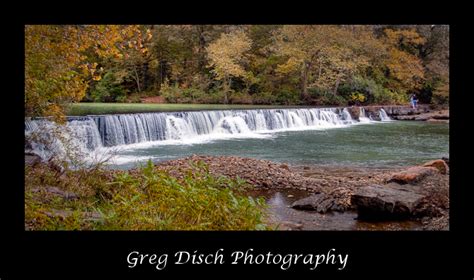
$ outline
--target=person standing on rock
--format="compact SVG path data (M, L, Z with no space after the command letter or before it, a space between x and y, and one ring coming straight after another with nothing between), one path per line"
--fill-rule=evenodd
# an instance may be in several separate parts
M417 104L418 100L416 94L412 94L410 97L410 101L412 108L413 109L417 109Z

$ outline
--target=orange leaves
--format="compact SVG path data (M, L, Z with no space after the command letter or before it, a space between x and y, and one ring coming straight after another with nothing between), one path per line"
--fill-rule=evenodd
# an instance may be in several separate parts
M385 29L385 34L387 38L388 43L392 45L393 46L399 46L412 44L413 45L421 45L425 43L426 39L421 36L413 29L405 30L407 29L395 30L389 29Z
M399 81L407 87L416 88L419 86L421 81L424 77L424 70L420 60L417 57L406 52L401 51L395 48L392 48L389 53L390 57L386 64L390 71L390 75Z
M97 69L98 65L95 61L87 61L91 52L102 58L113 57L123 59L122 50L118 47L124 42L131 41L134 48L140 49L144 53L144 45L141 40L141 32L138 25L123 26L119 25L36 25L32 26L25 26L25 84L25 100L26 114L34 116L53 115L58 115L64 103L81 100L88 85L86 81L90 79L97 81L101 79L101 69Z
M424 78L424 69L421 60L413 54L409 53L406 49L423 44L425 43L426 39L420 36L414 29L406 30L399 30L385 29L386 41L389 46L388 51L388 58L386 59L385 64L390 71L390 77L394 78L398 83L392 83L392 87L396 90L402 91L406 91L409 89L416 89L420 87Z

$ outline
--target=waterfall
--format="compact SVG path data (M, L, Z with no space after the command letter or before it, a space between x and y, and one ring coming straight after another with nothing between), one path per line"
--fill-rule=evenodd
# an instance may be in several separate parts
M261 137L273 132L295 130L312 130L344 127L358 122L353 119L347 108L306 108L304 109L267 109L245 110L229 110L128 114L106 115L79 117L70 117L66 125L62 127L44 119L25 121L25 136L36 134L42 135L47 141L39 141L31 140L29 146L24 148L38 154L44 158L48 158L53 150L60 154L65 154L64 138L78 148L84 154L110 147L150 142L157 143L166 143L170 141L178 141L191 142L197 139L225 139L231 137ZM360 108L359 122L369 122L364 109ZM381 110L381 119L386 121L387 117L385 111Z
M382 107L379 111L379 116L381 121L391 121L391 119L387 114L386 112Z
M87 157L89 153L103 146L101 136L96 124L92 118L86 117L86 118L68 121L66 125L62 126L45 119L33 120L27 120L25 123L25 139L28 139L28 146L24 148L26 152L32 152L44 159L48 159L55 155L60 158L72 157L73 156L82 158ZM68 151L74 151L75 155L68 154Z
M349 121L349 122L353 122L353 121L352 117L347 108L344 108L342 111L343 115L343 119Z
M367 123L371 122L371 119L367 117L365 110L363 107L360 107L359 118L359 122L363 123Z

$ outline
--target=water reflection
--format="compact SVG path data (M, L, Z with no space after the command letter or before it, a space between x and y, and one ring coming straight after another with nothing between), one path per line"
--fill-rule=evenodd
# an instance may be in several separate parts
M277 229L286 230L288 225L294 229L321 231L324 230L346 230L350 231L359 230L376 230L380 231L397 230L421 230L421 223L414 221L396 221L372 222L361 221L357 220L357 212L353 211L347 211L342 213L338 212L332 212L324 214L320 214L314 211L296 210L290 207L293 202L299 199L309 196L309 192L297 190L254 190L248 193L255 197L259 196L264 197L268 205L269 218L274 224L279 225Z

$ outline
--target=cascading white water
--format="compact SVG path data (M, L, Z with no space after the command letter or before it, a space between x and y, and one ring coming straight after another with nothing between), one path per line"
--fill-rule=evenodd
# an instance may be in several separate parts
M100 134L96 124L93 119L86 117L86 118L70 121L64 126L59 125L54 122L49 121L45 119L35 120L27 120L25 123L25 138L29 140L29 147L25 147L25 151L35 153L44 159L48 159L54 155L61 158L65 158L72 155L68 155L68 151L74 151L75 156L86 157L90 151L92 151L103 146Z
M343 118L343 119L348 121L353 122L352 116L351 115L347 108L345 108L342 110Z
M357 123L346 108L308 108L306 109L269 109L247 110L199 111L191 112L157 113L127 114L92 116L70 119L61 133L81 147L80 150L89 153L103 147L111 147L146 142L175 141L191 141L198 138L215 139L234 137L256 137L260 135L277 131L322 129L342 127L352 124ZM25 122L25 135L28 136L34 133L43 134L46 138L53 139L49 145L35 143L29 148L44 158L49 158L51 149L62 151L66 150L52 133L44 133L44 128L39 128L39 124L50 128L58 127L51 122L44 120L29 120ZM371 122L365 115L365 110L361 107L360 111L359 122Z
M381 121L391 121L391 119L387 114L386 112L382 107L379 111L379 116Z
M371 119L367 117L365 110L363 107L360 107L359 120L359 122L363 123L367 123L371 122Z

